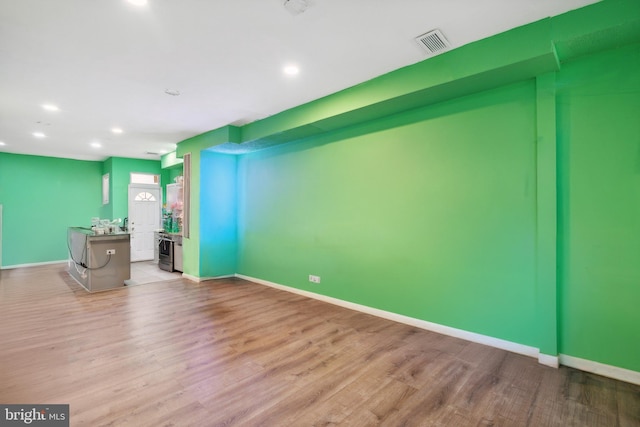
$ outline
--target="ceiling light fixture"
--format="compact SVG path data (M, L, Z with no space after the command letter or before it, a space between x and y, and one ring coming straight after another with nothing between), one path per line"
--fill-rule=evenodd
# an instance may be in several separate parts
M147 0L128 0L128 2L136 6L144 6L148 4Z
M50 111L54 112L59 111L59 107L53 104L44 104L43 103L42 108L48 111Z
M180 91L176 89L165 89L165 93L172 96L178 96L180 95Z
M293 64L289 64L291 65L287 65L283 68L283 72L287 75L290 76L294 76L298 74L300 70L298 66Z
M90 145L94 148L100 148L103 146L98 142L92 142Z
M111 129L111 132L115 134L122 134L123 132L124 131L120 128L115 127Z
M40 132L33 132L32 135L37 138L44 138L47 136L44 133Z
M302 13L312 4L310 0L284 0L284 6L293 16L298 15Z
M0 146L4 146L7 144L5 142L1 141L0 142Z

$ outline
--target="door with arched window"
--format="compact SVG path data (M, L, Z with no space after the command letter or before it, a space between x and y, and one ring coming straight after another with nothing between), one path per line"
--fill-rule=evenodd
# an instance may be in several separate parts
M154 232L160 228L161 208L161 202L160 189L159 185L143 184L129 184L129 207L128 211L129 219L129 229L131 245L131 261L153 260L154 256L155 244Z

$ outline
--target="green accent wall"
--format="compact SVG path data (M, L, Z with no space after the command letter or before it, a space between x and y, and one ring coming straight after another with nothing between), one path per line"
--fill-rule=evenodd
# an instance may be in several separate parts
M206 150L201 152L201 181L200 226L199 230L200 242L200 277L217 277L235 274L238 270L236 265L237 255L237 183L237 157L232 155L211 152Z
M640 59L640 3L633 0L606 0L491 37L242 127L227 126L179 143L176 154L191 152L194 157L192 204L199 234L190 239L191 264L186 272L200 278L231 270L234 244L213 246L236 228L236 273L538 348L544 355L567 355L640 372L639 310L640 292L640 190L638 154L640 147ZM231 169L220 153L237 151L236 181L227 179ZM223 195L236 191L236 218L229 214L233 202ZM321 275L321 284L308 283L309 274ZM224 248L229 258L213 255Z
M103 173L110 173L110 197L109 204L104 206L102 210L103 214L102 218L109 219L124 218L128 216L128 187L130 183L130 174L133 172L138 173L155 174L160 176L162 171L160 161L156 160L151 160L114 157L107 159L104 163Z
M3 206L2 257L3 266L17 265L66 260L68 257L66 243L68 226L89 226L91 218L100 214L102 204L101 191L102 163L96 162L4 153L0 153L0 202Z
M161 174L160 161L123 158L110 158L104 161L83 161L59 158L0 153L0 202L3 206L2 267L67 260L66 234L68 226L90 226L92 217L99 217L107 219L124 218L128 216L128 186L131 172ZM102 205L102 175L110 173L110 203Z
M542 354L551 355L558 355L558 320L557 315L558 271L557 248L557 212L558 208L557 201L558 196L557 187L557 164L556 77L555 73L548 73L536 77L536 124L537 128L536 141L536 235L536 323L538 331L537 338L537 346Z
M214 188L210 190L210 186L221 185L214 179L207 179L210 175L206 173L201 173L202 164L201 159L203 152L206 158L216 159L206 156L206 150L211 147L233 141L237 138L237 128L233 126L227 126L222 128L210 131L181 142L177 147L176 156L181 159L185 154L191 154L191 197L189 201L190 205L190 234L189 238L183 237L183 243L184 273L192 277L199 278L215 277L206 275L205 273L223 271L220 275L234 274L226 268L230 265L235 265L235 260L229 261L227 257L223 258L212 258L203 252L211 253L212 247L210 242L214 242L220 238L216 234L201 234L201 202L206 204L206 197L220 193ZM222 248L227 247L226 238L222 237ZM225 229L233 229L236 225L228 224ZM200 261L208 262L205 267ZM208 167L205 159L204 169ZM205 208L204 212L208 212L210 208ZM214 226L210 229L221 229Z
M239 165L239 246L238 273L417 318L529 345L537 344L535 328L536 146L535 81L524 82L416 110L380 121L316 137L302 143L287 145L242 156ZM308 274L321 275L321 285L309 283Z
M560 325L560 353L640 371L640 70L640 45L636 44L567 62L558 74L558 125L560 192L560 254L561 258Z

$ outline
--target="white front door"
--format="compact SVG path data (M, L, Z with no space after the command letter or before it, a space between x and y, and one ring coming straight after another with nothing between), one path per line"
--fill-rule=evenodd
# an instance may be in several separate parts
M161 208L160 186L156 185L132 184L129 188L129 231L131 239L131 261L153 260L154 256L155 245L154 232L160 228Z

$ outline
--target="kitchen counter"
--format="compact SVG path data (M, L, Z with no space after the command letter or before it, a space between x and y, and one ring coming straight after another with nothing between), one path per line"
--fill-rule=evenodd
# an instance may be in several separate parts
M104 234L98 234L89 228L83 227L69 227L67 239L69 254L68 266L70 275L82 286L90 292L112 289L124 286L124 281L130 279L130 235L126 232L119 232Z
M88 236L103 237L114 236L129 235L129 233L125 231L118 231L111 233L100 234L95 232L89 227L69 227L69 230L73 230L73 232L78 233L84 234Z
M160 237L160 238L164 238L175 242L182 243L182 233L176 233L160 232L158 233Z

